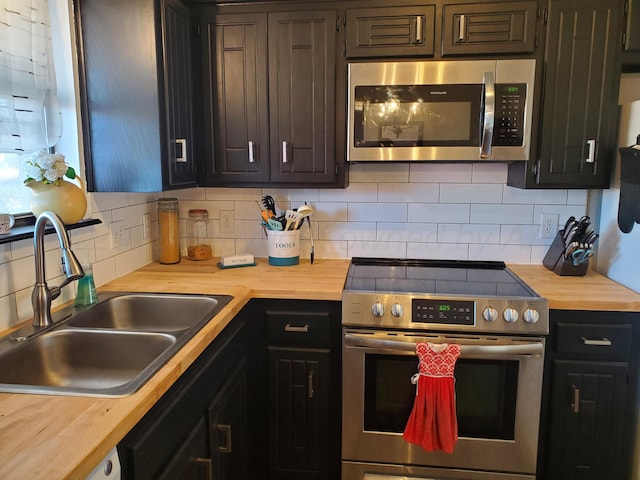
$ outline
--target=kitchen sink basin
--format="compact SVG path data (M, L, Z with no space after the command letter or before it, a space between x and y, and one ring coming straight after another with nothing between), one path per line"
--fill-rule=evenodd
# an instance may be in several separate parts
M0 392L116 397L130 395L143 385L189 340L233 298L225 295L216 296L170 294L106 293L100 295L102 301L90 307L68 307L57 314L63 319L46 331L14 335L0 339Z
M62 329L57 331L48 332L23 343L0 357L0 363L3 367L0 373L0 382L6 386L13 384L16 391L36 393L40 391L48 392L54 389L64 392L117 394L139 386L148 377L143 373L150 373L165 352L176 343L176 337L168 334L152 333Z
M213 297L193 295L153 294L129 294L108 298L68 321L69 326L78 327L123 330L167 332L178 332L190 329L200 322L210 319L226 302L222 303L227 297Z

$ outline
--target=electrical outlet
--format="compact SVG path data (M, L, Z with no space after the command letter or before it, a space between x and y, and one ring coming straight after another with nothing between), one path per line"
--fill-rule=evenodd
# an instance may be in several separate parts
M115 222L111 222L110 226L111 240L111 249L117 249L121 248L123 241L123 221L117 221Z
M554 238L558 230L558 221L559 215L550 213L543 213L541 216L541 225L540 238Z
M220 233L234 233L235 228L235 222L234 211L220 211Z

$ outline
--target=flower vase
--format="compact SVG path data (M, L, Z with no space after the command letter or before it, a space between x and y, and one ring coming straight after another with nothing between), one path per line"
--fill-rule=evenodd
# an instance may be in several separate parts
M44 211L51 211L57 214L65 224L71 224L76 223L81 220L86 212L87 204L86 198L84 192L84 186L80 177L76 176L74 180L78 180L80 187L68 181L60 180L58 185L34 181L28 181L25 185L32 189L31 207L33 215L37 217Z

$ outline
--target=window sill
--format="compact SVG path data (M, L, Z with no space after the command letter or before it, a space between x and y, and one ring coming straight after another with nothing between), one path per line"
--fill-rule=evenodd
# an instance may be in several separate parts
M14 226L9 233L0 235L0 244L10 243L21 240L33 238L35 218L31 217L33 221L29 221L28 219L20 225ZM92 219L84 219L77 223L64 226L68 230L72 230L102 223L102 221L98 219ZM52 225L47 224L45 230L45 234L49 234L55 231Z

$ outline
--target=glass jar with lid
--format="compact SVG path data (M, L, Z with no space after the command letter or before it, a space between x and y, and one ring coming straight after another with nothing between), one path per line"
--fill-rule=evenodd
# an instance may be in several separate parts
M207 209L192 209L188 211L189 216L187 220L187 255L188 259L197 261L213 259L213 251L211 243L211 239L207 236L207 230L209 221Z
M158 218L159 240L159 259L161 264L174 264L180 262L179 216L178 203L178 198L162 198L158 200Z

